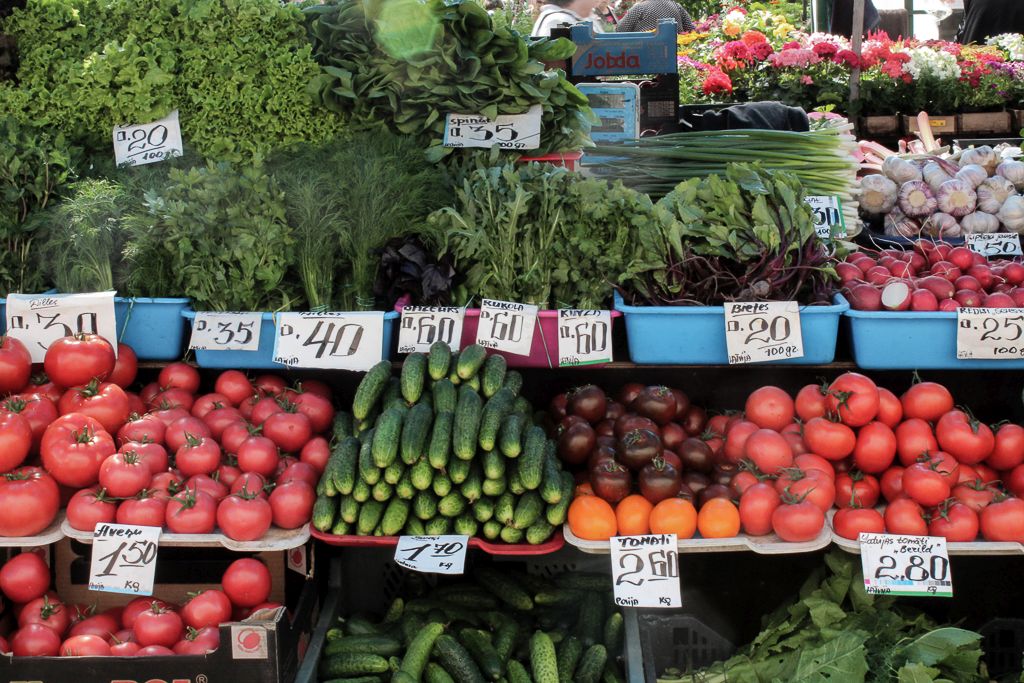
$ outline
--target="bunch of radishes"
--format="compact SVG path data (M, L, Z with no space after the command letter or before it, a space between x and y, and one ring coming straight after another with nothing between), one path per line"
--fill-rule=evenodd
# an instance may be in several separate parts
M836 264L836 271L843 283L842 292L856 311L953 311L961 307L1004 308L1024 307L1024 264L1008 259L991 260L965 247L955 247L946 243L918 240L912 250L886 249L879 252L860 251L849 254L844 261Z

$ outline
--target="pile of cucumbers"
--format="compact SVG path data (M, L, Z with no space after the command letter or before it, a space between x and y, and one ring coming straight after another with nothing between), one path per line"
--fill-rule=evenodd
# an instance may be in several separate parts
M368 371L355 392L351 413L340 412L334 422L332 451L318 487L312 520L315 529L339 535L420 535L463 534L512 544L545 542L565 520L575 484L571 475L562 469L554 441L548 439L543 428L534 423L532 405L520 395L522 375L507 368L505 359L474 344L455 354L444 342L433 343L428 354L408 354L398 377L393 376L391 362L383 361Z
M389 681L396 683L483 683L490 680L511 683L621 683L624 679L620 663L623 641L623 616L612 603L609 575L567 573L550 580L526 574L487 567L474 570L466 580L432 589L413 599L395 599L380 622L359 615L340 620L339 626L329 630L319 668L320 680L332 683L371 683Z

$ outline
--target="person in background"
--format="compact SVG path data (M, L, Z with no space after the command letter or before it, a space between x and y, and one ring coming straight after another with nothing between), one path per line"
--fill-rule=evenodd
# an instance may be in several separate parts
M975 43L984 44L988 38L1005 33L1024 33L1024 0L964 0L964 19L960 29L959 42L966 44Z
M672 19L676 20L677 33L687 33L695 30L695 26L687 11L675 0L642 0L631 7L615 28L617 32L654 31L657 27L658 21L662 19Z
M594 26L596 32L604 32L600 22L594 20L592 15L601 0L551 0L542 6L531 32L531 37L550 37L552 29L564 25L570 25L589 20Z

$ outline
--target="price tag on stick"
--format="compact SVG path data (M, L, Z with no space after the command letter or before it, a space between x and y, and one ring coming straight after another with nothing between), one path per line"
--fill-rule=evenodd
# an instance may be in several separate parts
M848 236L839 196L806 196L804 200L812 210L816 232L820 239L846 238Z
M166 117L148 124L121 126L115 126L113 130L113 138L115 161L118 166L125 164L134 166L154 163L176 156L181 156L183 152L182 142L177 109Z
M439 536L400 536L395 551L394 560L398 565L411 570L426 573L449 574L461 575L464 571L465 557L470 537L463 535L441 535Z
M458 351L460 347L465 309L457 307L435 307L407 306L402 309L399 331L398 353L427 352L432 344L439 340L444 342L454 351Z
M953 590L946 541L944 537L913 536L861 533L859 537L866 593L910 596L927 595L938 597L953 597Z
M446 115L443 145L447 147L462 148L490 148L496 146L502 149L529 150L538 148L540 139L542 109L541 105L534 105L524 114L500 115L493 121L482 115L450 113Z
M612 358L611 327L611 312L606 310L589 310L559 309L558 340L559 366L577 366L611 362Z
M35 364L43 362L46 351L53 342L62 337L83 333L98 334L112 343L116 354L117 329L114 312L114 291L91 293L42 295L12 294L7 295L6 319L8 334L25 343Z
M724 305L725 313L726 341L729 365L804 357L804 352L798 302L755 302L743 303L731 302Z
M259 347L262 313L218 312L196 312L188 348L199 350L236 351L257 351Z
M681 606L677 534L658 534L611 537L610 542L614 598L616 605L653 608L672 608Z
M966 246L973 251L989 258L995 258L1022 255L1022 249L1019 235L1014 233L975 233L965 235Z
M145 596L152 595L159 539L161 532L160 527L99 523L94 530L89 583L89 590Z
M1014 308L996 309L974 308L959 308L957 312L957 360L972 359L1003 360L1024 358L1024 311Z
M283 313L277 316L275 335L274 361L292 367L355 370L367 370L382 359L384 312L371 312Z
M529 356L531 350L538 312L538 306L497 300L482 299L476 342L486 348L517 355Z

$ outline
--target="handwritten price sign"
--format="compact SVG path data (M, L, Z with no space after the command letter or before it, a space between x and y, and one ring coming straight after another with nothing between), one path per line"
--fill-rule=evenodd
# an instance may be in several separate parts
M525 114L501 115L492 121L483 115L450 113L446 115L443 145L447 147L462 148L472 147L481 148L490 148L496 146L502 149L528 150L538 148L540 139L542 107L534 104Z
M204 312L196 312L188 348L200 350L237 351L257 351L259 347L259 336L263 313L249 313L227 312L222 313Z
M798 302L761 302L739 303L725 303L726 342L729 364L740 364L782 359L798 358L804 356Z
M866 592L874 594L905 595L925 595L937 597L952 597L953 591L946 541L944 537L913 536L860 533L862 566Z
M973 251L987 257L1001 257L1022 255L1022 249L1019 235L1014 233L975 233L965 235L966 246Z
M847 233L840 200L838 196L807 196L804 200L812 210L816 232L821 239L846 238Z
M516 355L528 356L531 350L538 312L538 306L497 300L482 299L476 342L483 347Z
M432 344L438 341L444 342L454 351L458 351L460 346L465 309L456 307L433 307L407 306L402 309L399 332L398 353L427 352Z
M678 543L676 534L658 534L611 537L610 543L614 597L615 603L620 606L659 608L681 607L681 595L678 558Z
M152 595L159 540L161 529L157 527L101 523L94 529L89 585L89 590L145 596Z
M1004 309L960 308L957 312L957 359L976 359L1003 360L1024 358L1024 313L1020 309L1008 308Z
M557 312L559 316L558 333L558 346L559 366L578 366L612 362L611 336L611 312L606 310L588 310L562 309Z
M395 551L394 561L402 567L418 572L461 575L464 571L465 557L469 539L466 535L441 535L439 536L400 536Z
M322 313L284 313L277 316L274 352L274 361L292 367L355 370L367 370L382 359L384 313L368 312Z
M28 347L33 362L41 363L50 344L62 337L78 334L97 334L109 340L116 350L117 331L114 312L114 292L43 295L11 294L7 295L6 318L8 334L22 342Z
M155 163L176 156L181 156L183 152L182 141L177 109L164 118L148 124L121 126L115 126L113 130L113 140L116 165L125 164L134 166Z

